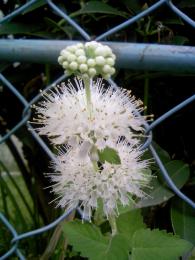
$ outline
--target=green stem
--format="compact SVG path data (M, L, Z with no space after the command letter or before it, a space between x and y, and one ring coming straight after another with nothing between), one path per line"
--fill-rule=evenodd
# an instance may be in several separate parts
M89 114L90 120L92 117L92 108L91 97L91 93L90 86L92 82L92 78L84 78L83 80L84 82L85 90L87 105L87 109ZM98 166L97 161L93 160L91 160L93 165L94 170L97 172L99 171L99 167ZM94 149L95 147L95 150L96 150L95 145L92 149ZM97 151L93 151L91 150L91 152L95 152Z
M149 33L149 31L151 23L151 19L152 18L148 17L148 23L147 23L145 32L147 36Z
M98 173L99 169L98 165L96 161L92 161L93 167L96 173L97 171Z
M99 172L99 169L96 156L98 156L98 151L96 146L94 145L93 145L90 151L90 157L93 167L95 171L95 172Z
M114 216L109 216L109 218L108 218L111 228L112 232L112 236L116 235L117 233L117 229L116 220Z
M92 78L84 78L83 80L84 82L85 90L87 105L87 109L89 113L91 119L91 111L92 113L91 108L91 95L90 84L92 80Z

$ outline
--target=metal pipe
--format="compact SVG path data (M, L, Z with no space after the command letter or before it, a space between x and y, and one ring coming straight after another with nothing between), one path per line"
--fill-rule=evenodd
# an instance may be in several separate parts
M116 67L122 68L136 70L159 71L193 73L195 72L195 47L187 46L164 45L156 44L121 43L119 42L103 42L112 48L117 57ZM14 40L0 39L0 60L3 61L15 62L44 63L57 64L57 58L59 55L60 50L69 45L77 43L79 41L59 40Z

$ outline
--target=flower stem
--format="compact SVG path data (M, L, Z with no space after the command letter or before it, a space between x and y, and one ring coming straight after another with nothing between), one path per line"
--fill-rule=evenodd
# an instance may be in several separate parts
M87 105L87 109L89 113L91 119L91 94L90 85L92 81L92 78L84 78L83 80L84 82L85 90Z
M108 218L111 228L112 232L112 236L116 235L117 233L117 229L116 220L114 216L109 216L109 218Z
M97 171L98 173L99 169L98 165L96 161L92 161L93 167L96 173Z

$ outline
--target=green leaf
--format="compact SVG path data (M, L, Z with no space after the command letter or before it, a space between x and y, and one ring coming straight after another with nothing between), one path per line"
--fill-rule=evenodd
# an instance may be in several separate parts
M195 176L192 176L189 181L189 185L192 186L194 186L195 184Z
M103 163L106 161L112 164L121 164L121 161L117 151L114 149L107 146L106 148L102 150L98 150L99 160L102 164Z
M2 72L10 66L10 64L5 62L0 62L0 72ZM0 90L1 92L1 87Z
M102 235L99 228L89 223L84 224L79 221L70 222L65 224L63 228L65 234L68 238L69 243L73 246L75 251L81 252L81 256L87 257L91 260L119 260L117 259L124 260L128 260L128 242L124 236L119 234L113 237L109 238Z
M11 182L13 186L17 192L18 193L18 197L22 198L21 199L21 200L28 211L29 215L33 218L32 219L34 218L33 213L31 209L24 193L23 194L23 189L19 186L17 182L13 176L9 171L8 169L0 159L0 172L1 170L6 173L7 176Z
M169 155L167 151L162 148L161 146L154 142L153 143L152 142L153 146L158 154L160 158L163 163L169 163L167 162L171 161L170 155Z
M189 39L187 37L176 35L178 36L174 36L172 40L172 43L178 45L183 45L189 42Z
M192 250L188 260L195 260L195 246Z
M126 8L131 10L132 12L137 13L141 12L142 8L142 5L141 5L139 0L130 0L132 1L127 0L123 0L121 1L125 4Z
M47 17L45 17L44 20L46 23L47 24L54 30L57 31L62 31L66 33L66 27L63 27L61 26L53 20Z
M139 229L141 229L145 227L145 225L143 222L143 218L140 210L133 210L135 211L131 211L124 214L122 214L116 219L117 229L120 234L124 235L129 242L129 250L132 246L132 238L135 232Z
M171 17L163 19L163 24L168 25L184 25L184 24L181 18L179 17L175 17L175 15L172 17Z
M7 34L29 34L33 32L35 32L41 29L41 27L40 25L32 24L27 24L12 22L7 22L9 23L2 24L0 28L0 35Z
M47 4L45 0L40 0L38 1L37 1L32 4L26 9L25 10L23 13L24 14L26 14L35 10Z
M2 185L4 189L5 187L5 190L14 208L16 213L15 216L15 217L18 216L20 218L21 222L21 226L23 226L23 228L27 228L28 226L24 215L23 214L23 213L17 199L14 195L13 192L8 185L6 181L1 175L0 173L0 177L1 187Z
M184 0L183 1L179 1L181 2L177 5L181 8L194 8L195 6L195 1L193 0L186 0L188 1Z
M124 214L131 211L135 210L135 203L133 201L129 201L129 205L124 206L120 203L117 204L117 208L118 208L119 215Z
M103 2L99 1L90 1L86 3L85 4L80 10L79 10L71 14L70 16L73 17L84 14L95 14L93 13L108 14L118 16L123 16L121 17L127 18L128 16L128 14L124 12L119 11L118 9L114 8L111 6Z
M113 237L110 238L109 242L104 250L100 252L99 256L93 258L93 260L103 260L101 259L108 260L127 260L129 259L128 242L124 236L119 234L118 234ZM91 259L92 260L92 257Z
M133 237L132 242L132 255L131 259L134 260L157 260L155 259L162 260L177 260L181 256L188 252L192 247L192 244L187 241L181 239L169 233L155 229L156 230L142 229L144 230L140 230L136 231Z
M149 197L144 199L140 201L137 205L137 208L157 205L166 201L172 197L174 196L174 194L169 188L166 183L162 178L160 171L160 170L153 174L159 177L157 178L153 178L150 184L151 188L152 186L152 191L149 195ZM189 166L183 162L181 161L175 160L167 163L165 166L169 174L169 175L177 187L180 188L186 183L189 178L190 173L189 170Z
M171 211L171 219L174 232L182 238L189 241L195 245L195 210L185 202L182 200L176 197L175 197L172 202Z
M163 148L153 141L153 146L158 154L158 155L163 163L163 164L167 163L171 161L171 159L167 151L163 149ZM148 150L144 153L143 158L144 159L151 159L152 156L149 150ZM156 165L155 165L151 165L153 170L153 167L156 171L157 167Z

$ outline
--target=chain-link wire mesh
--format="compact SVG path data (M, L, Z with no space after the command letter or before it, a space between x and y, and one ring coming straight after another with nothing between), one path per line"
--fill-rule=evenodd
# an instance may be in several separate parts
M138 69L148 68L148 70L163 69L163 65L168 71L173 69L177 71L184 69L191 72L195 72L195 48L191 47L152 45L142 45L126 43L117 43L107 42L114 50L117 56L118 66L122 68L131 68L132 65ZM49 53L44 51L51 42L36 40L8 40L2 39L0 42L0 52L2 59L12 61L35 61L40 58L40 52L42 53L41 58L43 62L55 62L60 49L71 43L68 41L57 41ZM161 116L150 124L145 121L145 132L148 137L142 148L149 148L154 158L160 169L162 174L168 185L177 195L192 207L195 208L195 203L177 188L169 175L152 144L152 130L175 113L195 101L195 95L191 96ZM31 133L38 143L51 159L55 159L53 154L48 147L32 128L28 122L31 115L31 106L41 98L40 93L29 102L25 99L11 83L0 73L0 80L21 103L23 107L22 119L8 132L1 138L0 143L4 142L22 126L25 124L31 129ZM100 35L94 40L99 41L103 41L108 37L127 27L161 7L165 4L178 16L191 26L195 28L195 21L193 20L180 10L169 0L160 0L140 13ZM18 234L13 226L9 222L4 215L0 213L0 219L14 237L10 243L10 249L7 253L0 257L0 259L5 259L16 253L19 259L25 259L19 248L19 242L24 239L38 235L53 228L72 212L66 212L50 224L41 228L22 234ZM47 5L57 14L64 19L81 35L84 41L89 41L92 39L89 34L54 3L50 0L46 0ZM19 15L39 0L31 0L3 18L0 22L0 24L5 23L14 17ZM45 89L53 88L52 87L66 78L63 75ZM27 52L21 51L22 46L28 46ZM140 55L144 55L144 59L140 60ZM174 47L174 53L172 50Z

